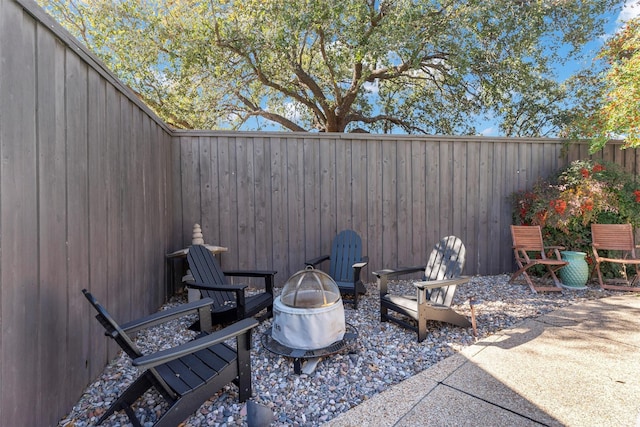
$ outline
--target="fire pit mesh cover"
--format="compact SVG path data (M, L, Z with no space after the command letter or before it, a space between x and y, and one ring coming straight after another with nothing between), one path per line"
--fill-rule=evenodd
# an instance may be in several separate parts
M282 303L288 307L303 308L317 308L330 306L341 300L339 289L335 281L327 274L310 266L303 270L298 272L291 276L286 283L282 291L280 298Z

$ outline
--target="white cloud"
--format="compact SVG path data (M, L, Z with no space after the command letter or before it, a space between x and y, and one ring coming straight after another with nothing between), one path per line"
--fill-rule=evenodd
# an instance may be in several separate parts
M640 1L635 0L633 1L626 1L623 6L617 20L618 23L621 24L627 21L636 17L640 16Z
M485 136L495 136L499 135L499 132L493 127L483 129L480 133L480 135Z

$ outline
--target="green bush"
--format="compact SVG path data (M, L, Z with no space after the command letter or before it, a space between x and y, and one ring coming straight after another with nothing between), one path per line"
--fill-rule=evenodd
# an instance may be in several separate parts
M590 224L595 223L631 223L635 228L640 227L640 185L635 181L634 176L624 171L617 164L585 160L573 162L565 169L549 180L541 180L528 190L517 192L512 195L513 211L513 223L517 225L541 225L545 245L563 246L568 250L586 252L588 265L593 266L593 254L591 248L591 237ZM624 274L608 264L602 264L603 273L608 277L617 277Z

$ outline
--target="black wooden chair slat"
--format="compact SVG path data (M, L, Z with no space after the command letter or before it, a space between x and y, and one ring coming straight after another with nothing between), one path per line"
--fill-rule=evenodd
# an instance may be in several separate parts
M185 387L180 392L181 396L200 386L215 376L220 371L210 369L202 376L196 371L192 370L191 365L187 365L187 361L184 357L166 364L174 372L172 377L180 381L180 383ZM205 352L208 350L201 350L200 352Z
M203 245L193 245L189 249L187 258L190 270L195 282L191 284L187 283L187 286L200 291L202 296L210 298L214 301L211 309L213 323L226 323L254 316L265 310L266 312L259 320L272 317L273 301L273 288L275 271L260 271L256 270L236 271L231 272L232 276L261 277L265 280L265 290L254 295L246 296L243 288L247 286L231 285L225 273L221 268L215 256ZM227 288L231 291L221 290Z
M359 295L366 293L366 289L360 277L361 270L368 262L368 258L362 255L362 241L360 236L353 230L343 230L333 239L330 255L324 255L314 259L305 262L306 265L315 267L327 260L330 262L329 269L329 274L338 286L342 295L350 296L355 309L357 310Z
M423 341L426 337L426 320L432 320L450 323L462 327L468 327L472 325L467 318L454 311L451 306L458 285L467 283L469 279L461 275L465 261L465 248L460 239L454 236L447 236L436 244L430 255L426 266L420 267L405 267L380 270L373 273L377 276L380 295L381 322L391 321L403 327L416 331L418 335L418 341ZM416 290L416 295L400 295L389 292L389 279L408 274L414 274L424 270L423 281L414 283ZM396 313L401 316L394 315L390 312Z
M155 388L166 401L169 407L156 422L155 427L168 427L178 425L215 393L231 381L239 386L239 401L244 401L251 396L250 347L252 329L259 324L255 319L245 319L212 334L203 332L197 339L177 347L147 355L143 355L128 335L87 290L83 290L84 295L98 312L97 318L105 328L108 336L116 341L126 353L132 357L134 366L141 366L147 368L116 400L97 422L98 426L116 411L124 410L133 425L141 425L131 406L150 389ZM191 304L184 310L167 310L167 319L174 319L179 311L185 314L200 313L203 304L210 304L212 300L206 299L200 304ZM148 317L145 321L134 321L126 324L137 330L142 329L144 324L155 325L160 323L162 317L156 314ZM236 340L236 350L223 342L232 338ZM203 325L206 329L210 329L210 325Z
M217 263L215 257L211 252L201 245L190 247L188 258L189 268L196 282L207 284L226 284L228 283ZM235 293L209 290L201 290L202 296L212 298L214 301L213 307L218 311L224 311L230 308L224 305L230 301L236 301Z
M203 356L199 353L208 353L202 350L194 354L183 357L184 363L188 366L191 371L200 378L205 381L209 378L216 374L216 373L222 369L213 369L208 365L203 362Z
M224 345L217 350L219 351L216 351L215 355L223 361L223 363L231 363L236 358L236 354L235 350L230 347L226 345ZM215 365L209 365L211 366L215 368ZM208 360L207 363L209 363Z

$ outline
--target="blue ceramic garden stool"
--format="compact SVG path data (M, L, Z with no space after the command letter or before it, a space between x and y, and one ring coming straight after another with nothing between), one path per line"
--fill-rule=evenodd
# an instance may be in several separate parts
M569 262L566 266L559 270L559 274L563 285L565 288L576 289L585 289L589 274L589 269L586 260L586 252L568 251L562 251L561 254L562 259Z

